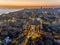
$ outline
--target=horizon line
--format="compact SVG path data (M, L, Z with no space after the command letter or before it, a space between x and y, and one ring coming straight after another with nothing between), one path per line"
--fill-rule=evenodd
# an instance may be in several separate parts
M15 4L0 4L0 7L49 7L60 6L60 4L17 4L19 5Z

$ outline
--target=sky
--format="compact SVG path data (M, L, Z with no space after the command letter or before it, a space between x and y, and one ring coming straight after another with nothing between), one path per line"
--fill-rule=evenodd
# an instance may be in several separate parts
M0 6L54 6L59 5L60 7L60 0L0 0Z

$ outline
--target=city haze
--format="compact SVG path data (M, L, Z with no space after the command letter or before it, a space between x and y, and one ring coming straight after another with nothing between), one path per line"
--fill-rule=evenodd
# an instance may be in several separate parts
M0 0L0 6L60 6L60 0Z

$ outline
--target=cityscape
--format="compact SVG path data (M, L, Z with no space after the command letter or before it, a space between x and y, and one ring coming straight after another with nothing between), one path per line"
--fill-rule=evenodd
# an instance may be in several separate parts
M49 8L43 7L39 7L41 8L25 8L21 10L11 12L7 13L4 13L0 15L0 45L60 45L60 8L56 7L58 8L50 7L51 8L47 7Z

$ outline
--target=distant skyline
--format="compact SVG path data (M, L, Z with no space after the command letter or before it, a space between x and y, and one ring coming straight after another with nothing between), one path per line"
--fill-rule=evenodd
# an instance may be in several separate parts
M0 6L60 6L60 0L0 0Z

